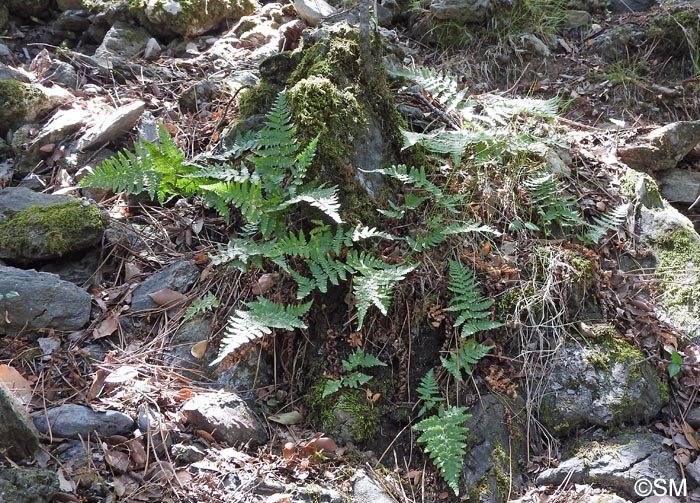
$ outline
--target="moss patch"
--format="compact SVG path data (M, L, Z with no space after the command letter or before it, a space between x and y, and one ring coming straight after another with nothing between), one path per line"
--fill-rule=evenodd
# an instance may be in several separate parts
M658 186L655 180L648 175L629 168L620 181L620 192L623 196L632 201L639 199L642 204L648 208L659 208L663 207L663 200Z
M0 79L0 133L4 134L7 130L15 128L24 123L28 112L33 103L46 99L41 91L21 82L11 79Z
M84 205L81 201L71 201L43 207L32 206L16 214L0 223L0 257L21 261L40 260L65 256L69 253L96 245L100 241L104 228L103 217L98 207L93 204Z

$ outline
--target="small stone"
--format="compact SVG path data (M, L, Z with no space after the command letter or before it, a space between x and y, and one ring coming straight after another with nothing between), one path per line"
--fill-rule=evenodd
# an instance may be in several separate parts
M461 25L484 22L490 15L493 8L490 0L433 0L430 5L430 11L436 20L451 21Z
M564 14L565 16L563 22L564 27L569 29L586 27L591 25L592 21L592 17L590 13L586 11L578 10L567 10Z
M27 468L12 467L0 469L0 493L1 501L9 503L48 503L54 501L54 496L59 490L59 482L56 472L38 468Z
M394 501L372 478L367 475L365 471L361 469L354 476L352 496L352 503L366 503L370 502L375 503L394 503Z
M312 26L319 24L324 18L336 13L336 9L323 0L294 0L294 7L299 17Z
M199 276L200 272L197 266L188 262L187 260L181 260L170 265L152 275L137 287L133 293L131 307L133 311L138 311L157 308L159 306L147 295L167 288L173 290L183 293L187 292L195 282Z
M151 61L158 59L162 52L162 48L158 42L155 38L150 38L146 44L143 55L144 59Z
M642 137L636 144L619 148L617 154L621 161L625 163L631 168L646 172L657 171L674 168L682 158L686 156L700 141L700 121L680 121L663 126Z
M81 151L97 145L109 142L118 138L126 132L132 129L141 116L145 109L145 103L141 101L137 101L120 107L97 124L84 133L77 143L77 150Z
M105 59L109 60L115 56L119 56L125 58L130 58L136 56L144 51L151 36L145 29L133 26L118 20L110 29L105 36L101 44L97 49L95 53L95 58Z
M231 445L247 444L258 445L267 441L267 433L253 412L239 396L233 393L217 392L219 393L202 393L186 401L182 406L181 413L187 422L212 434L217 441L225 442Z
M34 424L40 432L57 437L79 439L88 439L91 434L97 434L100 438L118 434L126 435L132 432L134 428L134 421L127 415L116 411L96 412L87 407L76 404L65 404L39 414L34 419Z

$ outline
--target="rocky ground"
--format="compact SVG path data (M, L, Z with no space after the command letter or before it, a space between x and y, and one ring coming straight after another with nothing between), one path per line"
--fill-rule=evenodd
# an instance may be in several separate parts
M374 3L375 20L367 27L361 6L317 0L259 4L255 1L105 2L86 0L10 0L0 5L0 451L0 501L220 501L224 502L649 501L677 487L692 500L700 499L698 367L700 237L696 231L700 190L700 7L692 3L635 1L505 2L450 0ZM245 235L246 207L223 210L173 177L149 194L151 178L82 184L103 167L128 165L133 149L159 169L213 166L245 151L235 139L260 127L283 88L301 146L318 137L316 156L307 168L326 184L338 186L343 220L396 234L366 249L390 265L410 263L384 317L374 305L359 317L357 291L341 281L317 292L302 328L277 329L212 365L231 319L258 295L280 303L295 303L294 282L277 260L259 261L242 272L221 260L228 241ZM476 238L451 235L421 248L415 241L438 217L439 203L401 218L385 216L405 188L382 180L376 167L424 162L443 202L460 193L459 218L486 224ZM458 491L447 485L417 440L422 377L433 368L446 402L466 408L468 435L458 468ZM495 324L474 337L490 350L462 381L440 363L459 339L460 323L449 309L448 257L473 268ZM404 137L487 123L483 136L454 157L438 155L427 146L403 148ZM527 173L555 174L554 191L576 211L554 205L557 213L523 213L537 190ZM427 67L444 96L401 78L401 68ZM285 222L291 230L308 229L318 214L298 211ZM585 222L605 222L593 241L578 233ZM549 104L556 97L557 115L530 116L531 109ZM359 347L376 358L356 367L349 362ZM368 372L361 387L347 384L359 368ZM470 108L449 107L449 99L460 94ZM530 151L519 151L516 143L534 138ZM339 383L333 394L323 391L330 381ZM451 88L440 75L457 76ZM658 481L652 490L637 481Z

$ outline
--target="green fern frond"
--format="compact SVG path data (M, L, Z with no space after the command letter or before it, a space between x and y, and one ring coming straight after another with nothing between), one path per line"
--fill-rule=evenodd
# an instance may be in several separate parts
M388 168L377 169L373 172L384 174L400 181L404 184L409 184L426 191L434 196L438 197L442 195L441 189L428 180L424 167L417 168L413 167L408 167L404 165L394 165Z
M307 327L300 318L311 308L311 302L294 306L278 304L263 298L259 297L257 301L246 303L247 311L237 309L233 316L229 319L217 358L210 365L221 362L226 356L248 343L259 339L266 335L271 333L273 328L290 330Z
M79 184L82 187L93 187L102 189L111 190L116 193L124 191L130 194L138 194L147 191L152 200L156 198L162 174L150 168L147 163L142 163L134 153L124 149L115 156L104 161L89 174L82 179Z
M459 382L463 382L464 378L462 372L465 372L468 376L472 374L474 366L494 347L488 346L478 343L472 338L460 343L459 349L451 351L448 358L440 357L443 367Z
M291 187L300 186L305 179L307 170L315 156L316 150L320 135L320 133L296 156L296 162L291 166L292 177L290 184Z
M351 234L349 236L351 241L354 242L372 238L373 237L378 237L389 240L394 240L397 238L391 234L385 232L379 231L375 228L370 228L359 224L351 230Z
M207 292L207 294L200 298L194 300L185 312L183 319L187 321L199 315L203 314L216 308L220 305L218 298L210 292Z
M467 337L479 331L487 330L500 327L502 323L485 319L491 315L489 308L493 305L494 300L483 300L478 290L474 274L456 261L449 260L449 272L450 280L447 287L453 294L445 311L459 313L457 318L454 322L454 327L461 327L461 337Z
M583 241L596 244L602 237L606 233L611 230L616 230L626 221L630 205L626 203L611 209L601 215L593 218L594 222L589 225L589 230L583 235Z
M442 477L457 496L459 493L459 483L463 459L466 452L468 428L463 425L471 416L466 413L466 407L457 407L453 406L446 409L441 409L438 414L427 418L417 424L412 428L422 432L416 441L425 444L425 449L434 465L438 468Z
M417 84L426 91L431 94L433 98L443 105L447 113L457 110L465 108L472 105L465 100L468 93L468 89L459 90L457 81L452 75L427 68L417 68L415 69L389 69L388 71L391 75L408 79Z
M353 292L357 302L358 316L358 329L362 326L366 313L371 305L377 307L382 314L386 315L390 307L393 290L396 284L404 279L406 275L415 269L417 265L395 265L387 264L361 251L361 254L349 253L347 259L347 264L356 271L353 281L354 285Z
M401 131L404 138L403 150L409 148L415 145L419 145L432 153L449 155L454 159L458 161L466 149L471 146L496 142L499 138L487 130L472 129L463 129L455 131L440 130L433 132L424 133L405 131Z
M541 229L546 236L550 236L556 230L564 230L584 225L585 223L581 215L575 208L576 201L573 197L563 194L554 176L550 173L542 174L541 173L524 180L523 185L527 191L533 218L529 223L536 223L537 228Z
M217 253L211 256L212 263L216 265L229 263L244 272L248 271L248 263L253 262L257 267L262 268L262 258L265 257L279 258L274 242L266 242L258 243L249 239L239 238L235 238L230 240L227 245L218 247Z
M436 408L439 404L445 400L441 395L440 390L434 376L434 370L430 369L422 378L416 390L418 394L418 399L422 401L422 406L418 413L418 417L422 416L427 412Z
M354 352L349 355L347 359L341 362L343 369L347 372L351 372L359 368L369 368L381 366L386 367L386 363L383 362L370 353L366 353L363 349L357 348Z

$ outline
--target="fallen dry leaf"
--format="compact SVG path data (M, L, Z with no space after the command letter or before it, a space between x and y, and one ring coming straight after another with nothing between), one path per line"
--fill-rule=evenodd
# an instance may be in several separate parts
M284 446L282 452L283 458L286 459L292 459L296 454L296 448L295 444L291 442L287 442Z
M88 392L86 398L89 401L93 400L98 397L101 393L103 389L106 377L109 375L109 372L103 369L99 369L95 374L95 376Z
M202 359L204 356L208 347L208 340L203 340L193 345L190 352L193 357L197 359Z
M280 424L287 425L292 425L301 422L303 418L301 413L295 410L289 412L272 415L268 416L269 420Z
M107 313L107 315L93 331L93 338L98 339L112 335L119 327L119 315L113 312Z
M142 438L135 438L127 441L126 445L129 450L130 456L137 468L141 468L145 465L147 458L146 451L144 447Z
M31 383L20 374L17 370L10 366L2 364L4 365L0 365L0 382L4 383L7 387L23 404L27 404L31 401L32 395L32 390Z
M280 275L277 273L266 273L261 276L258 280L256 284L252 286L251 291L254 295L263 295L275 285Z
M132 380L138 377L138 370L135 368L130 366L124 365L111 372L104 380L105 383L114 384L122 383L127 381Z
M166 288L153 293L147 295L158 305L164 307L170 307L178 303L185 301L187 298L185 295L179 292Z
M105 460L109 466L113 468L117 472L123 473L127 471L129 467L129 455L123 452L115 450L111 450L105 449L104 454ZM104 447L107 447L105 443Z
M192 390L185 388L181 388L172 398L176 401L183 401L193 397L197 394L192 391Z

